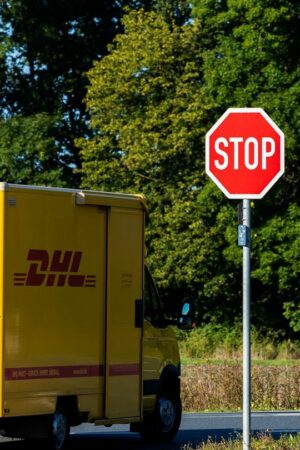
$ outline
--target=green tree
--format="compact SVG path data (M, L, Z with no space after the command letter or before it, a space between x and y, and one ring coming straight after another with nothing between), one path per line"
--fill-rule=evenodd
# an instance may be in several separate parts
M55 139L56 127L55 118L46 114L38 114L33 117L22 117L18 116L2 121L0 128L0 179L7 182L12 182L24 184L30 184L64 186L62 171L62 166L57 151Z
M226 256L227 240L223 229L225 218L232 215L232 209L226 205L222 196L214 186L208 185L204 167L203 137L207 128L210 105L200 89L201 69L201 47L198 40L199 30L197 24L180 27L175 24L171 27L160 15L140 11L131 13L124 19L125 33L117 36L108 56L104 57L89 73L90 87L88 91L87 104L91 114L91 122L95 135L92 139L79 141L83 158L83 187L143 192L148 199L150 222L148 237L149 259L170 308L186 295L194 295L198 298L201 315L208 319L215 316L231 317L233 309L237 312L239 308L233 300L238 288L232 291L226 288L227 276L236 284L234 275L236 258Z
M166 22L170 23L174 22L178 25L182 25L187 22L188 19L190 19L191 7L190 2L186 0L157 0L153 2L153 9L157 12L162 15Z
M35 123L40 113L55 117L56 129L55 135L56 151L60 154L55 163L59 163L62 179L71 186L79 185L79 172L75 174L73 169L81 167L81 161L74 143L75 139L81 136L87 136L91 133L88 124L89 118L83 100L86 94L87 79L86 72L92 65L93 60L99 59L107 53L107 47L117 32L123 32L120 20L126 7L139 8L144 5L150 8L162 8L155 0L104 0L100 1L86 0L1 0L0 5L0 36L2 44L0 50L0 117L4 118L18 116L27 117L25 123L29 125L29 116ZM173 11L178 20L184 20L186 12L182 6L184 2L180 0L168 0L163 4L170 15ZM9 127L9 121L4 125Z
M255 318L261 325L270 324L276 327L287 327L282 315L291 320L292 326L300 317L299 305L300 297L298 283L300 272L299 256L300 252L299 241L296 237L299 218L300 178L300 132L299 128L300 106L300 41L299 37L300 13L300 5L289 0L249 0L220 1L212 0L193 0L193 15L201 23L203 51L203 91L207 97L214 100L215 104L211 124L229 107L263 107L286 134L286 170L283 178L264 199L255 203L253 222L255 238L253 245L253 305Z
M270 217L275 207L285 207L287 199L299 199L300 190L299 121L300 75L300 5L290 0L232 0L193 0L193 14L200 21L202 30L203 56L203 78L205 94L216 102L212 122L229 107L263 107L286 134L286 170L284 182L279 184L275 191L264 200L263 208L270 207ZM263 221L266 214L262 214Z
M300 272L299 256L300 254L300 206L290 202L285 213L277 213L262 226L256 230L253 239L256 262L253 273L253 283L256 288L256 292L260 293L259 297L260 325L265 326L263 322L266 317L278 328L282 327L283 320L282 315L288 320L292 328L295 332L300 331L300 286L299 282ZM257 309L259 305L255 304L254 308ZM254 211L254 218L256 215L256 211Z
M150 221L147 234L150 261L167 303L170 307L185 295L193 295L197 298L200 318L231 322L241 313L241 251L236 244L236 202L228 201L206 176L204 169L204 134L227 107L259 106L264 108L286 133L287 165L286 175L263 201L254 204L253 278L254 320L262 326L285 328L288 323L283 319L284 305L287 312L290 302L296 305L300 294L295 288L300 266L295 258L296 250L289 252L283 248L292 244L294 235L283 230L298 216L290 214L291 203L297 211L299 199L299 130L297 126L299 114L299 69L292 56L297 46L297 10L283 8L291 2L281 2L273 8L268 2L264 11L262 2L231 1L197 1L193 12L198 18L181 26L167 23L162 16L142 11L130 13L124 20L125 34L117 36L107 55L89 73L90 87L88 91L87 104L92 118L93 138L79 140L83 161L83 186L90 188L144 192L148 200ZM283 255L278 259L285 269L279 277L265 276L264 271L268 260L263 257L264 245L272 245L271 235ZM270 234L280 217L283 225L276 234Z
M93 60L105 53L107 44L120 29L119 24L123 3L107 1L101 2L69 0L55 0L39 2L32 0L5 0L1 2L0 13L6 48L5 59L6 67L1 89L2 116L12 117L16 114L36 121L35 115L41 113L56 116L57 129L56 138L56 150L60 155L59 161L66 181L72 185L78 183L73 174L73 166L80 166L80 160L74 146L74 139L87 133L87 116L82 100L86 91L86 79L84 72L90 68ZM29 125L29 119L25 122Z

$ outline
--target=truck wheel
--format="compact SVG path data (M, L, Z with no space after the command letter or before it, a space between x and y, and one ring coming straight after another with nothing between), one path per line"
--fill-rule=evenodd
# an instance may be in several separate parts
M173 438L177 432L181 421L181 403L180 398L170 398L167 396L162 396L158 401L158 414L159 432L163 438L168 440Z
M172 394L167 391L163 391L158 397L155 409L151 416L145 418L144 423L140 427L139 431L141 435L145 440L154 441L164 441L164 442L172 440L179 428L181 420L182 408L179 394Z
M50 430L48 441L50 449L55 450L63 450L65 447L69 437L70 427L69 422L67 417L62 410L58 410L54 413L53 417L51 431Z

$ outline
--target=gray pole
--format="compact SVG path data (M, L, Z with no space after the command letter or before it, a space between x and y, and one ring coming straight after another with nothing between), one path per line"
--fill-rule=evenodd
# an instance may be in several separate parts
M251 296L250 287L250 273L251 269L250 262L251 237L250 233L251 225L251 211L250 200L244 198L243 203L243 224L246 228L246 245L243 246L243 450L250 450L251 440L250 434L251 430L251 337L250 322L251 324L250 315L250 300Z

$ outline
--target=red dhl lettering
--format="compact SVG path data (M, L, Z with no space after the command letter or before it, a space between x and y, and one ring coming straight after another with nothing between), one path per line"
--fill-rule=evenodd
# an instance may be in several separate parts
M47 250L35 249L30 249L27 256L27 261L31 262L27 273L14 272L14 286L33 286L62 287L66 286L73 287L83 287L92 288L96 286L96 275L86 275L78 273L83 253L84 252L66 250L68 251L55 250L51 258Z

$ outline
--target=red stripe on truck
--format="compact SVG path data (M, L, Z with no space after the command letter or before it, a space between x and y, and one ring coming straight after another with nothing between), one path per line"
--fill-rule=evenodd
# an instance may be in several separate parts
M109 376L121 376L134 375L138 375L140 371L140 365L135 363L131 363L133 364L115 364L110 366L109 369Z
M60 366L16 368L5 368L5 381L12 381L25 380L44 379L67 378L89 377L104 376L104 365L77 365L75 366ZM109 366L109 376L120 376L139 375L140 371L140 365L137 363L130 363L128 364L114 364Z
M54 378L65 378L84 377L103 376L103 365L78 365L74 366L56 366L42 367L20 368L5 368L5 381L22 380L45 379Z

